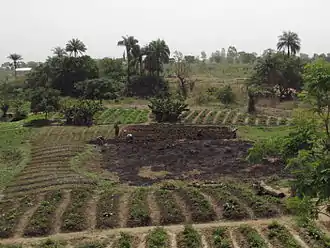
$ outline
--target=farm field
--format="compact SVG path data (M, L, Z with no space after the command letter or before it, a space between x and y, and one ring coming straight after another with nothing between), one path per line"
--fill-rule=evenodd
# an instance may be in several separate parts
M273 238L272 233L276 231L281 238L284 227L288 239L296 240L293 247L328 247L313 245L326 243L326 228L315 226L324 240L313 241L314 236L305 228L296 226L287 212L285 200L258 194L253 187L253 183L260 178L265 178L275 175L285 178L281 173L284 165L274 162L271 166L269 161L264 164L253 165L248 163L245 158L252 142L236 139L231 128L221 125L207 125L210 119L221 116L225 119L245 120L245 129L251 125L243 118L230 112L213 114L204 109L194 115L192 123L169 125L150 124L138 125L130 125L130 120L145 123L148 118L148 112L144 110L125 111L108 109L98 120L107 120L100 124L89 127L49 126L30 129L17 124L2 128L3 133L11 131L23 138L28 137L26 148L29 152L29 161L14 173L10 181L6 184L0 204L0 244L17 244L26 247L177 247L250 247L250 243L258 243L260 247L292 247L279 238ZM122 125L119 137L115 138L113 123L121 119ZM134 135L134 142L130 143L125 140L127 131ZM94 141L102 135L106 143L100 146ZM258 121L258 124L267 126L268 121ZM165 228L153 228L161 225ZM20 144L13 143L14 148Z

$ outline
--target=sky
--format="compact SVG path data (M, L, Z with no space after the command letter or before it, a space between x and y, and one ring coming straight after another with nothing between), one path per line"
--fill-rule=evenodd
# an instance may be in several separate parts
M268 48L275 49L278 37L285 29L297 32L302 41L302 48L301 52L310 54L330 52L330 16L328 12L330 5L330 0L180 0L80 0L21 0L9 1L1 0L0 17L1 28L0 41L0 62L5 62L9 53L17 53L22 55L25 61L43 61L52 54L51 49L57 46L65 46L66 42L73 38L78 38L84 42L88 49L87 54L95 58L112 57L120 57L123 53L123 48L116 45L122 36L133 35L144 45L152 40L160 38L166 41L173 53L176 49L184 54L199 55L201 51L205 51L208 56L214 51L234 45L238 51L255 52L259 53Z

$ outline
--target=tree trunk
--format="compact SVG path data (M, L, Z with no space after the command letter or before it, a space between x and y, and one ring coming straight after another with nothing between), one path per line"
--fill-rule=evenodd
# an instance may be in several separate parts
M255 113L256 110L255 105L255 100L254 96L249 95L248 102L248 113Z
M290 47L288 45L287 51L288 49L287 53L288 51L288 57L290 57Z
M130 80L130 60L129 49L126 45L126 51L127 65L127 81L129 84Z
M14 74L16 79L17 75L17 70L16 72L17 66L17 61L14 61Z

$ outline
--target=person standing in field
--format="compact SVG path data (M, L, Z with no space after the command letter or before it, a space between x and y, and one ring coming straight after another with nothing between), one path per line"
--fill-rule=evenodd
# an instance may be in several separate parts
M114 126L115 132L115 136L118 137L119 133L119 127L118 123L115 123Z

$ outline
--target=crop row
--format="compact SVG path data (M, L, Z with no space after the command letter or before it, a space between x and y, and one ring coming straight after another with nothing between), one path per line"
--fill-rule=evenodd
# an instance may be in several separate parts
M12 201L2 202L0 205L0 238L7 238L12 236L17 225L20 219L28 209L32 207L36 204L35 197L36 196L31 195L25 197L18 201Z
M262 115L251 115L244 113L238 112L234 110L230 110L210 111L205 109L203 110L196 110L188 111L181 115L181 119L184 123L189 124L224 124L228 125L232 124L239 125L252 125L269 126L286 125L290 123L288 118L277 117Z
M58 229L54 227L53 221L56 216L58 228L63 232L72 232L86 230L91 224L91 217L95 219L95 228L99 229L116 228L122 225L129 227L150 226L153 220L157 224L162 225L179 224L191 221L195 223L204 223L219 219L236 220L249 219L254 216L259 217L273 217L280 214L281 202L263 196L259 196L245 187L222 184L222 186L197 188L189 187L171 190L167 189L157 189L153 191L148 188L137 188L130 195L128 202L124 201L123 193L116 191L107 191L94 198L91 189L81 188L73 189L70 193L69 201L64 201L63 192L59 190L49 191L39 203L24 231L25 236L40 236L48 234ZM1 214L5 217L0 219L0 237L7 237L11 236L21 216L34 205L33 197L27 197L18 202L3 202L0 206ZM95 202L96 210L94 217L89 212L89 206ZM55 214L63 201L65 208L61 210L63 214ZM127 213L121 206L122 202L126 204ZM159 218L151 219L154 213L159 214ZM155 197L147 197L152 193ZM157 209L153 209L155 203Z
M28 225L25 229L24 231L24 235L27 236L41 236L45 235L50 234L54 217L55 212L61 200L63 195L60 191L53 191L55 192L50 192L46 194L44 200L42 200L39 206L32 216Z
M269 224L263 231L266 233L267 237L272 245L275 247L295 248L299 248L301 247L297 241L297 240L293 238L288 229L284 226L276 222Z
M143 123L147 122L148 120L149 111L145 109L133 109L116 108L118 109L113 108L109 108L100 114L96 117L96 124L113 124L117 122L121 123L122 124Z
M91 192L85 189L74 189L71 193L71 200L69 205L65 211L62 218L62 223L61 230L64 232L72 232L81 231L87 229L88 225L86 217L86 213L88 209L88 207L87 203L91 196Z

